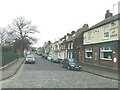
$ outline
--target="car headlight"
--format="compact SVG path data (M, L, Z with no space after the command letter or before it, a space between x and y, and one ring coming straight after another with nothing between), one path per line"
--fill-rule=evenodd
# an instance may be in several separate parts
M74 65L69 65L72 67L74 67Z
M28 61L27 57L26 60L27 61Z
M35 58L33 58L33 61L35 61Z

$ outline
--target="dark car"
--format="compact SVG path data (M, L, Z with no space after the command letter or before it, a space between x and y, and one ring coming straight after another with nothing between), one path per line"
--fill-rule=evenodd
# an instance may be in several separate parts
M70 69L77 70L81 70L81 68L80 63L76 60L72 58L67 58L69 59L64 59L62 63L62 67L64 67L70 70Z
M43 58L47 59L47 55L48 54L44 53L42 55Z
M35 57L31 54L30 54L26 56L25 60L25 64L30 63L36 64L35 63Z

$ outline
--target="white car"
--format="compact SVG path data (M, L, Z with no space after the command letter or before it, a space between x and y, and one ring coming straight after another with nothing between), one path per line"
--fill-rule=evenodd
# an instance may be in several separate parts
M29 52L28 50L27 55L31 54L30 50Z
M50 55L48 55L47 59L50 60L52 60L52 56Z
M30 63L36 64L35 63L35 57L31 54L30 54L26 56L25 60L25 64Z

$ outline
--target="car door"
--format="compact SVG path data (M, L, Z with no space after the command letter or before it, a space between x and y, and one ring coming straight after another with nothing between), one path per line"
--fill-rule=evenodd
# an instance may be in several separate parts
M64 63L64 67L66 67L66 62L67 62L65 58Z
M69 59L66 59L66 67L68 67L69 63Z

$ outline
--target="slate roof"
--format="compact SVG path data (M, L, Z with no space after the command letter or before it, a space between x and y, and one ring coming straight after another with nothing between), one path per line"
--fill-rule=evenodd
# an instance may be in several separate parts
M83 31L85 32L96 28L109 23L113 21L120 20L120 13L116 15L108 18L96 24L88 29L89 30Z
M81 28L76 31L74 36L70 36L66 41L67 42L73 41L78 37L79 37L82 32L88 29L89 28L84 27L86 28L83 27Z

